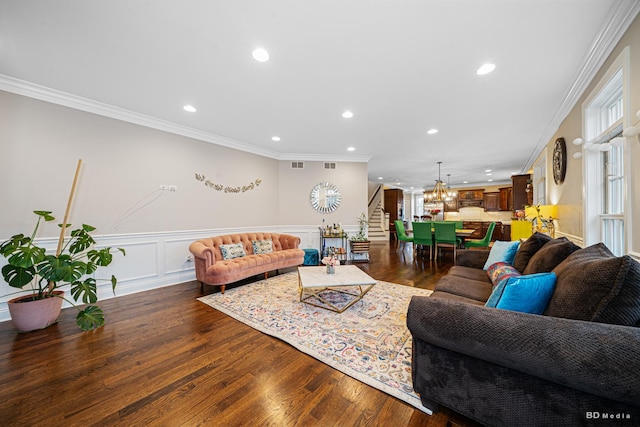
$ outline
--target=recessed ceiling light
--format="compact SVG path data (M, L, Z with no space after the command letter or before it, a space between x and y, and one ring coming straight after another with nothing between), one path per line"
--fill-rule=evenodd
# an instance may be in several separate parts
M465 181L462 182L465 184L467 184L469 182L465 180Z
M492 173L488 173L485 175L490 176L492 175Z
M343 118L352 118L353 116L353 112L349 111L345 111L342 115Z
M186 111L189 112L195 112L197 111L195 107L191 105L186 105L182 108Z
M492 182L494 180L492 179L488 179L488 182Z
M257 61L261 62L265 62L269 60L269 54L265 49L261 48L256 48L252 53L253 58Z
M485 172L488 173L493 171L490 169L486 169Z
M281 140L282 139L278 136L274 136L270 139L272 139L272 141L276 141L277 142Z
M428 134L431 135L438 133L438 129L432 128L427 131Z
M347 150L351 152L354 151L355 151L355 147L348 147Z
M377 178L379 179L377 180L381 180L384 178L381 176Z
M495 64L488 63L484 63L477 71L477 75L485 75L491 73L495 68L496 67Z

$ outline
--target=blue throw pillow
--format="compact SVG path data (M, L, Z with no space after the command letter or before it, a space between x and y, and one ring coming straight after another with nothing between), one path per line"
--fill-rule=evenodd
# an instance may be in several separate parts
M495 241L490 251L489 256L485 264L483 269L486 270L493 264L497 262L505 262L509 264L512 264L516 254L519 247L520 241Z
M512 277L502 280L494 289L494 290L484 306L533 314L542 314L545 310L552 296L556 282L556 275L552 272L547 273L541 273L523 276Z

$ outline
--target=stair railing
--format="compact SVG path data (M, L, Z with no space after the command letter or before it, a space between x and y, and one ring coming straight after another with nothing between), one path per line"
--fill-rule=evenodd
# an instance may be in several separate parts
M384 211L382 205L383 185L378 185L376 189L372 195L369 199L368 208L368 218L370 222L369 227L373 226L382 230L386 230L385 223L385 216ZM372 218L377 216L373 214L378 211L379 224L375 224L371 223Z

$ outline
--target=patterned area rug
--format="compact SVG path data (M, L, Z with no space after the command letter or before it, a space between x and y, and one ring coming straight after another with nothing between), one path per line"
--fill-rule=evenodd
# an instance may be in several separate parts
M218 293L199 298L200 301L264 333L283 340L299 350L356 379L410 404L423 412L431 414L430 410L421 405L419 396L413 391L411 376L411 336L406 326L406 314L411 295L429 295L431 291L379 281L359 302L340 314L299 302L299 296L297 272L291 272L228 290L223 294ZM326 298L342 298L341 294L325 294Z

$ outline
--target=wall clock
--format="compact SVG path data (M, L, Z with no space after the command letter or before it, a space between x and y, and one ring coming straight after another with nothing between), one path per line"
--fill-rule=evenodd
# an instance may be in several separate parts
M563 183L565 178L566 172L567 161L566 154L566 144L564 138L558 138L555 142L553 153L553 175L555 183L558 185Z

